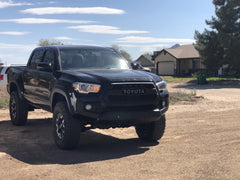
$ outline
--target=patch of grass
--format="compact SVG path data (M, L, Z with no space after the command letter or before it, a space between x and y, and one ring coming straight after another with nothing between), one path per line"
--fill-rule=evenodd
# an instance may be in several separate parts
M9 99L3 99L5 100L0 100L0 108L7 107L9 103Z
M206 79L208 83L213 84L211 83L216 84L216 83L221 85L222 84L240 84L240 78L223 77L207 77L207 79ZM197 81L196 77L182 77L166 76L161 76L162 79L168 83L196 83Z
M209 77L208 76L207 81L209 84L220 85L240 85L240 78L223 77Z
M192 90L192 91L188 93L183 91L174 92L170 93L170 103L173 105L181 101L187 101L192 102L196 100L196 99L193 98L196 97L196 90Z
M208 76L207 81L240 81L240 78L236 78L224 77L209 77Z
M168 83L187 83L195 81L196 80L192 77L181 77L167 76L162 76L161 78Z

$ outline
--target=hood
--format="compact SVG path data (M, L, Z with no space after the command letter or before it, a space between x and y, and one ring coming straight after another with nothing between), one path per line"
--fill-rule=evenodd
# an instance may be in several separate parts
M89 82L100 83L104 81L107 81L111 83L114 82L148 82L155 81L153 82L161 81L161 78L158 76L154 74L143 71L131 70L111 70L108 69L104 70L89 70L69 71L62 71L65 73L70 74L76 77L77 76L80 81L83 82Z

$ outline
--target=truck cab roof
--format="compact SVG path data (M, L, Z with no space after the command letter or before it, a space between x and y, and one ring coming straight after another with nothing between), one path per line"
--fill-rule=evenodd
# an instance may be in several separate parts
M112 48L97 46L81 45L50 45L48 46L43 46L35 48L35 50L38 49L52 48L53 49L97 49L102 50L100 49L104 50L103 49L107 50L112 49Z

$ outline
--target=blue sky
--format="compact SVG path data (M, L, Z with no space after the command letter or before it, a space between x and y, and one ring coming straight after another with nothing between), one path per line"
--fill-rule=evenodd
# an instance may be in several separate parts
M73 0L69 1L65 0L42 0L38 1L32 0L0 0L0 58L4 63L11 64L25 64L31 52L36 46L40 39L55 39L67 44L82 44L87 45L110 46L115 43L130 53L133 59L137 59L143 53L170 47L176 43L183 44L190 44L194 42L194 31L198 29L201 33L206 27L205 20L214 16L214 7L211 0L203 0L199 1L193 0L114 0Z

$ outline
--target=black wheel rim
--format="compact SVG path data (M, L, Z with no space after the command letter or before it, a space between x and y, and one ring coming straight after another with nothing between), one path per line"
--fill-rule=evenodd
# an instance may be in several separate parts
M10 99L10 112L13 119L16 119L17 114L17 110L15 109L17 109L16 105L16 101L12 96Z
M63 139L64 138L65 130L65 123L63 115L60 113L58 113L56 119L56 133L59 139Z

